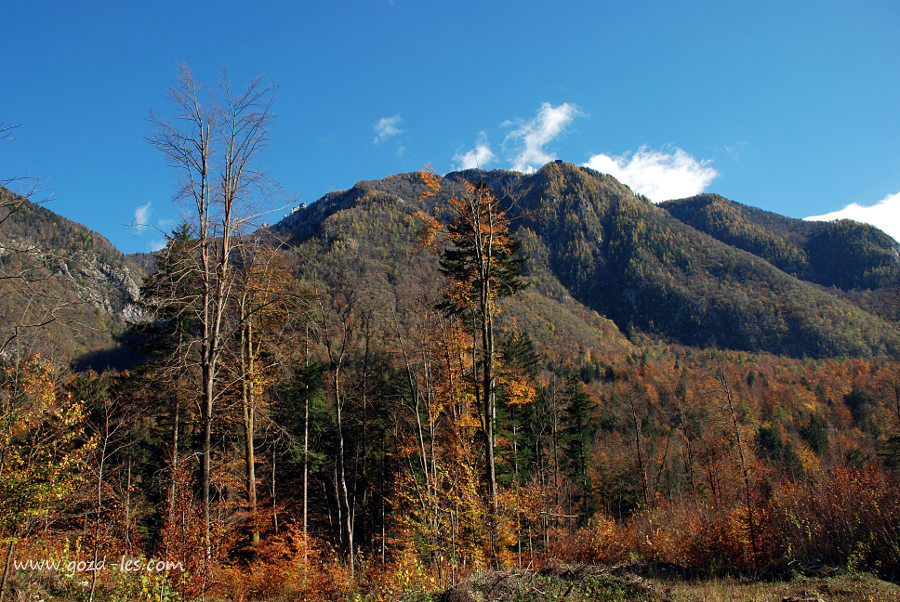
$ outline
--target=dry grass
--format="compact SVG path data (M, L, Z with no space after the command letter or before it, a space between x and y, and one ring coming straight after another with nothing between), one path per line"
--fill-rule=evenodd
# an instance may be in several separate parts
M749 581L730 578L717 578L693 581L652 579L648 580L673 600L720 602L742 601L822 600L826 602L835 601L868 601L879 602L900 601L900 587L866 574L845 573L824 577L814 577L798 576L786 582Z
M652 600L725 602L730 601L847 601L900 602L900 586L864 574L834 571L829 575L813 576L798 575L787 581L756 581L734 578L691 579L671 577L641 577L628 569L637 567L603 567L595 566L565 567L540 573L528 572L488 572L458 584L455 588L431 599L454 602L477 602L490 600L500 602L524 602L548 600L582 601L593 600Z

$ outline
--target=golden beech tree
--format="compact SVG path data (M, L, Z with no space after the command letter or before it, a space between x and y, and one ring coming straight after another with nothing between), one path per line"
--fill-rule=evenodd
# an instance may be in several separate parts
M478 406L485 453L485 478L491 507L492 545L496 557L499 498L496 467L498 371L500 356L496 340L496 319L499 313L498 300L525 288L521 278L521 261L517 256L519 245L509 229L509 221L501 202L483 181L473 184L466 182L464 196L447 199L453 215L443 231L445 244L440 253L440 269L450 280L441 309L458 316L468 325L475 344L471 356L471 386ZM420 236L423 244L434 244L441 225L435 218L419 213L425 225ZM440 191L440 178L430 171L424 171L419 173L428 190L422 197L434 195Z
M454 583L462 573L483 567L488 545L488 509L479 493L479 472L473 432L481 425L476 418L475 399L467 382L467 359L472 349L471 340L454 319L422 307L418 319L407 332L408 338L398 332L410 392L401 419L412 426L400 434L398 455L406 469L399 474L396 493L400 526L408 545L417 542L421 556L437 569L439 582L448 577Z

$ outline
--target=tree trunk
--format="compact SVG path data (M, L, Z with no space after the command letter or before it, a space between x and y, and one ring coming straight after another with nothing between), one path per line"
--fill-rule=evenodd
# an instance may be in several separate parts
M260 534L257 522L257 499L255 465L255 375L252 320L252 315L244 305L242 311L245 322L241 332L242 396L244 440L245 481L250 515L249 521L250 527L250 542L252 546L257 546L260 540ZM246 298L242 300L242 305L246 302Z
M305 330L305 359L306 373L304 379L304 431L303 454L303 528L304 540L307 541L308 531L308 465L309 443L309 368L310 364L309 353L309 327L307 323ZM308 558L304 551L304 561Z
M343 528L346 539L351 576L353 576L355 563L353 537L353 517L351 513L349 501L349 494L347 486L345 466L345 449L342 418L342 408L343 402L340 391L340 368L336 366L333 377L333 383L335 390L335 406L339 448L338 453L338 459L340 498L343 508Z
M179 445L180 398L176 389L173 401L173 423L171 453L171 477L169 491L169 500L168 525L174 524L175 517L178 471Z
M129 552L132 552L132 545L130 525L131 519L131 503L130 494L132 479L132 467L133 459L131 454L129 451L128 459L125 498L125 506L124 510L125 514L125 535L126 545Z
M272 474L271 491L272 499L273 519L274 533L278 536L279 530L276 496L276 462L277 454L273 449L272 466Z
M211 555L210 514L210 470L211 448L211 429L213 402L212 375L209 365L204 365L202 370L204 381L204 397L201 409L202 432L201 439L202 448L200 456L201 468L202 509L204 534L203 539L205 560L209 559Z
M96 568L99 555L100 537L100 527L103 511L103 498L102 491L105 461L110 437L109 418L109 407L105 404L104 411L104 427L102 445L100 451L100 457L98 471L96 495L96 511L94 532L93 563L89 596L89 602L93 602L96 586L97 576L97 572Z
M490 526L491 534L491 551L496 568L499 568L498 555L499 536L498 529L498 521L499 501L497 483L495 450L496 400L495 389L496 385L494 372L495 368L495 357L491 292L490 281L490 256L484 256L484 250L480 248L481 275L480 319L481 323L482 355L482 387L484 424L484 435L486 451L486 468L491 506Z
M211 553L210 520L210 470L211 448L211 427L214 396L214 373L212 363L213 354L212 349L213 344L211 314L211 277L209 263L209 240L204 232L201 236L202 252L202 270L201 275L203 282L203 338L201 344L201 368L202 390L201 413L201 451L200 455L201 481L204 558L204 586L207 566Z
M4 600L6 586L11 566L14 549L15 539L14 537L10 537L4 568L0 582L0 602Z

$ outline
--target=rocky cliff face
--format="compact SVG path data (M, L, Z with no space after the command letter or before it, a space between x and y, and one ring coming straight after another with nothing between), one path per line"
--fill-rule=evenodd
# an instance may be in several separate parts
M138 318L138 311L134 303L138 300L141 275L135 275L130 267L124 262L115 265L104 261L96 254L88 252L78 252L69 257L58 261L58 273L69 280L78 294L79 299L89 304L93 309L119 317L126 323Z
M15 351L38 352L66 363L113 348L115 335L120 332L126 323L141 318L136 303L143 274L140 267L116 249L102 236L39 205L0 189L0 316L0 345L5 344L5 354Z

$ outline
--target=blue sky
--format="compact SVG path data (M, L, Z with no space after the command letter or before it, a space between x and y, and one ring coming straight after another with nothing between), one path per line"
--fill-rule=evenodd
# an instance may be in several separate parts
M272 136L264 163L283 191L269 202L273 209L298 198L308 204L331 190L349 188L357 181L430 166L443 173L478 162L481 167L526 170L558 158L610 172L656 201L706 191L796 218L841 212L857 219L874 221L900 239L900 5L896 1L810 2L582 2L378 0L351 2L53 2L6 0L0 48L3 88L0 122L21 125L0 147L0 179L26 174L42 178L39 197L52 196L49 208L102 233L125 252L149 250L163 238L158 230L128 227L136 220L168 230L183 209L172 202L175 176L160 154L146 142L148 109L167 113L166 89L175 83L178 64L185 63L200 81L211 84L224 66L237 84L261 74L278 85Z

